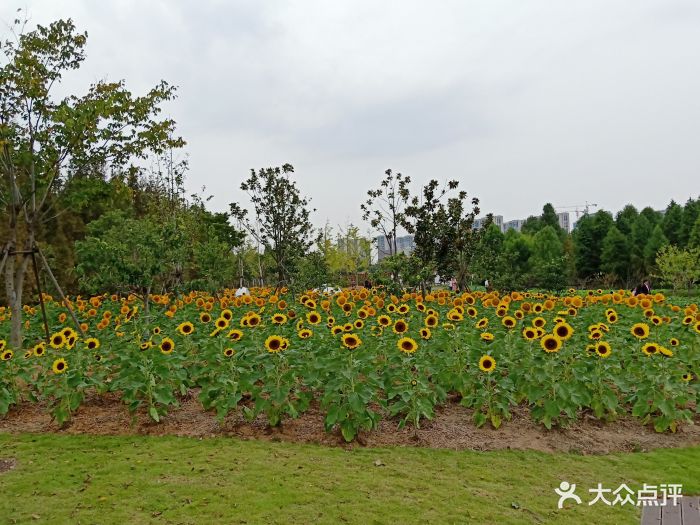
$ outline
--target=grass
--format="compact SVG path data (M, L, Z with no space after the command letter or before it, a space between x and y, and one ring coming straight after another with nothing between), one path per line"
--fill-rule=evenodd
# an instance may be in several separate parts
M591 456L514 451L482 452L403 448L346 450L308 445L246 441L225 438L199 439L171 437L104 437L57 435L0 435L0 458L17 458L16 469L0 474L0 523L279 523L538 523L639 523L639 508L590 505L587 490L600 483L613 489L625 481L634 491L644 483L682 483L684 494L700 494L700 447L638 453ZM554 489L564 479L576 484L584 504L557 510Z

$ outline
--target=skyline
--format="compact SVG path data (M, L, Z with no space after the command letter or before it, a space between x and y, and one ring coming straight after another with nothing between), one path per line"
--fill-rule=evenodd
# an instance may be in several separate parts
M229 202L246 202L238 187L250 169L292 163L301 191L311 198L315 225L353 223L364 228L359 207L369 189L378 185L387 167L412 177L414 191L429 179L457 179L470 196L479 196L483 213L526 219L549 201L557 208L594 201L614 214L628 204L662 210L672 199L681 204L698 193L700 114L700 70L692 66L700 61L700 4L688 0L590 2L583 5L509 1L430 4L418 1L375 3L211 1L201 3L123 0L108 2L32 0L24 4L0 6L0 21L11 21L18 6L26 8L32 26L71 17L80 31L88 31L87 60L80 70L66 78L61 93L81 93L96 79L125 79L128 89L140 94L163 78L178 87L178 98L165 107L188 144L184 150L190 161L186 190L214 196L209 205L215 211L227 211Z

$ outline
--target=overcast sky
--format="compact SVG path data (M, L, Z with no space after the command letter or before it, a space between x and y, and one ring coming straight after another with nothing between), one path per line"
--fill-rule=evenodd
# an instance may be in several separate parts
M369 188L377 185L387 167L411 176L417 185L431 178L456 178L469 193L482 199L482 209L513 219L537 213L546 201L560 208L591 202L615 212L627 203L661 209L673 198L681 202L700 193L700 2L696 0L478 1L351 1L21 0L2 0L0 19L10 21L17 7L26 8L34 24L69 17L88 34L87 59L80 73L69 78L69 88L80 93L91 81L125 79L130 90L140 94L162 78L178 86L179 98L167 108L185 139L191 167L187 185L191 192L205 186L213 209L222 210L243 197L238 188L250 169L292 162L300 188L313 199L316 224L361 223L359 205Z

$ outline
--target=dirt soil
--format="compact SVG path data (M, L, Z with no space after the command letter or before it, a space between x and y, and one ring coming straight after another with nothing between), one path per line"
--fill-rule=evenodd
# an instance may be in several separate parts
M86 399L69 423L60 429L41 404L25 404L13 408L0 422L0 432L112 435L171 435L197 437L233 436L237 438L317 444L350 448L360 446L374 447L404 446L451 449L490 450L511 449L550 452L571 452L581 454L601 454L620 451L645 451L656 448L670 448L700 445L700 417L696 417L695 425L684 425L675 433L658 433L628 416L611 423L605 423L585 414L576 423L565 429L546 430L543 426L532 421L526 408L516 408L511 421L505 421L498 431L488 427L476 428L471 419L472 411L454 402L437 409L435 420L422 422L420 429L409 428L397 429L398 420L382 420L376 430L362 433L354 443L346 444L338 430L328 433L324 431L323 415L315 403L299 419L284 419L279 428L269 428L263 416L251 422L246 421L240 413L229 415L222 425L218 423L213 412L205 412L193 393L158 423L153 422L143 410L132 417L116 395L93 396ZM0 460L0 473L5 460Z
M11 470L15 468L16 464L16 460L13 458L0 458L0 474L2 474Z

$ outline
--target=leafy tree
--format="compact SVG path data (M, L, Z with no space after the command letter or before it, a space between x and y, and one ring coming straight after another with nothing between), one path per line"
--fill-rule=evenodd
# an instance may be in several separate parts
M692 230L700 214L700 200L696 201L692 199L688 199L688 200L683 208L682 220L681 221L679 237L678 241L680 246L687 246L690 240Z
M397 254L397 231L405 219L404 211L410 199L410 193L409 189L410 177L404 176L400 173L395 173L390 169L386 169L385 177L381 182L379 188L366 192L369 198L360 206L363 213L362 219L369 222L372 228L380 233L386 240L389 250L389 255Z
M698 217L689 236L688 247L691 248L696 248L700 249L700 217Z
M667 207L662 222L662 227L665 235L671 244L679 245L681 241L681 227L683 219L683 208L674 201L672 200Z
M491 224L485 227L477 246L474 267L474 271L478 275L480 280L488 279L494 286L501 287L502 285L501 278L505 271L504 236L499 226L495 224Z
M659 271L659 275L663 281L672 285L674 292L683 287L691 288L694 282L700 280L700 249L696 248L685 249L685 250L673 245L667 245L661 249L657 257L656 262Z
M583 279L590 279L601 273L601 257L603 241L610 228L614 223L612 216L609 212L601 210L592 215L586 214L578 221L572 234L572 238L574 245L574 254L578 276Z
M654 228L644 248L644 253L645 265L647 269L647 273L651 273L655 270L656 259L657 255L664 246L668 245L668 240L664 234L661 224L657 224Z
M566 266L563 247L557 231L554 227L548 225L543 228L533 237L532 254L530 258L530 262L537 285L543 288L556 290L564 288L567 284L566 273Z
M285 164L281 167L261 169L257 172L252 169L248 179L241 184L241 189L247 193L253 206L255 214L254 222L250 221L246 210L236 203L230 205L231 215L241 223L251 235L255 237L273 259L279 287L287 282L294 273L294 266L299 258L303 257L314 243L312 236L314 230L310 220L309 200L302 196L295 182L288 177L295 171L291 164Z
M601 257L601 269L602 271L615 277L617 281L627 285L629 278L630 251L628 243L625 237L616 226L612 226L605 237L603 241Z
M139 171L131 164L135 158L142 158L149 152L160 152L170 147L181 147L185 142L175 137L173 120L158 118L162 103L174 97L175 89L163 81L142 97L134 97L125 87L123 82L98 82L90 86L84 95L70 95L58 100L53 93L60 85L65 73L79 68L85 57L86 34L77 32L71 19L55 21L48 26L38 26L34 31L16 33L3 42L0 67L0 170L2 177L1 195L8 239L5 249L16 254L7 258L5 265L5 288L12 314L10 345L19 349L21 342L23 284L31 257L25 254L36 247L37 232L44 221L47 203L56 190L67 186L70 179L107 167L114 169L127 166L133 171ZM21 20L15 20L15 28L23 28Z
M502 267L502 271L499 282L494 282L494 286L501 288L512 290L524 288L527 284L526 280L530 270L529 261L532 250L527 237L519 233L515 229L510 229L505 233L503 242Z
M540 223L542 228L550 226L554 229L556 233L560 235L564 233L560 226L558 214L551 203L548 203L544 205L542 214L540 218Z
M634 205L628 204L619 212L617 214L615 218L615 225L622 234L626 236L631 234L633 228L639 217L639 213Z
M630 264L628 275L635 280L638 280L648 273L646 264L645 249L652 234L654 227L644 215L638 215L632 224L628 245L630 249L630 255L629 260Z

